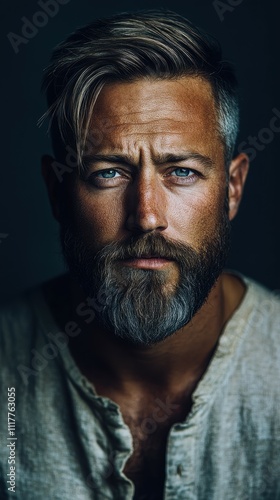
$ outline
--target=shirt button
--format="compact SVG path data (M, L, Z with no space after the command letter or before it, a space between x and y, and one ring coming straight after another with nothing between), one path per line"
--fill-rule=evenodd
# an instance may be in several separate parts
M180 463L177 467L177 475L182 476L182 474L183 468L181 464Z

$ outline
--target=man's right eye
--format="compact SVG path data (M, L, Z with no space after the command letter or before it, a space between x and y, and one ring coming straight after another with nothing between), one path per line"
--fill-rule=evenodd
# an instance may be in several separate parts
M120 176L119 172L117 170L113 169L109 169L100 171L94 173L93 176L97 178L108 179L112 179ZM119 175L116 175L117 174Z
M117 187L125 181L127 181L127 175L123 172L116 169L109 169L98 170L90 174L87 179L87 183L94 187L100 188L104 188Z

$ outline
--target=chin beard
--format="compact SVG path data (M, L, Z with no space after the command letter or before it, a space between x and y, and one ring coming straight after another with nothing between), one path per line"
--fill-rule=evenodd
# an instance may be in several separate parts
M140 346L148 346L163 341L190 321L206 300L217 279L223 270L229 251L230 233L227 205L216 226L215 234L204 241L199 252L188 245L165 238L159 233L149 233L142 236L133 236L128 240L110 243L96 253L90 246L85 244L81 235L72 230L70 222L65 221L61 226L61 239L64 256L70 272L77 278L87 296L96 299L102 297L102 306L95 311L97 322L108 331L127 342ZM143 254L159 255L174 260L179 277L176 283L169 281L170 270L145 270L121 265L119 260L139 257Z

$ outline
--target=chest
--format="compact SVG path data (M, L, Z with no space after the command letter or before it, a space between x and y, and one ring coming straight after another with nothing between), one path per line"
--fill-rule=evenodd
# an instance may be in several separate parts
M129 427L133 438L133 453L127 462L124 469L124 473L133 483L135 487L135 491L134 500L162 500L164 491L166 454L167 444L169 433L174 423L181 421L185 419L190 409L190 402L186 405L173 405L166 400L158 411L146 412L143 417L133 418L127 414L123 415L124 420ZM160 400L157 404L160 405Z
M130 420L130 428L133 439L133 454L128 460L124 469L124 473L133 483L135 487L135 491L134 500L159 500L163 498L163 494L165 478L165 465L166 447L169 429L165 428L157 428L152 424L152 420L148 420L149 416L141 421L138 421L138 425Z

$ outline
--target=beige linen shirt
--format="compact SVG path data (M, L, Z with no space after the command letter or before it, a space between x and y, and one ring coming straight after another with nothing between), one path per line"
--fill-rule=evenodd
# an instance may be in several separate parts
M107 398L98 396L91 385L76 367L67 346L67 334L71 333L71 324L62 335L50 312L39 287L2 308L0 316L1 390L0 423L1 427L0 466L0 499L38 500L132 500L134 489L132 482L123 474L124 465L132 452L132 437L117 405ZM173 425L169 433L166 454L166 471L164 500L280 500L280 299L248 278L243 278L247 287L246 294L241 304L225 327L211 362L193 394L193 403L191 411L184 422ZM9 435L7 420L8 389L15 388L15 435ZM9 457L11 448L15 464L15 492L11 490ZM166 402L161 402L162 410L170 411Z

